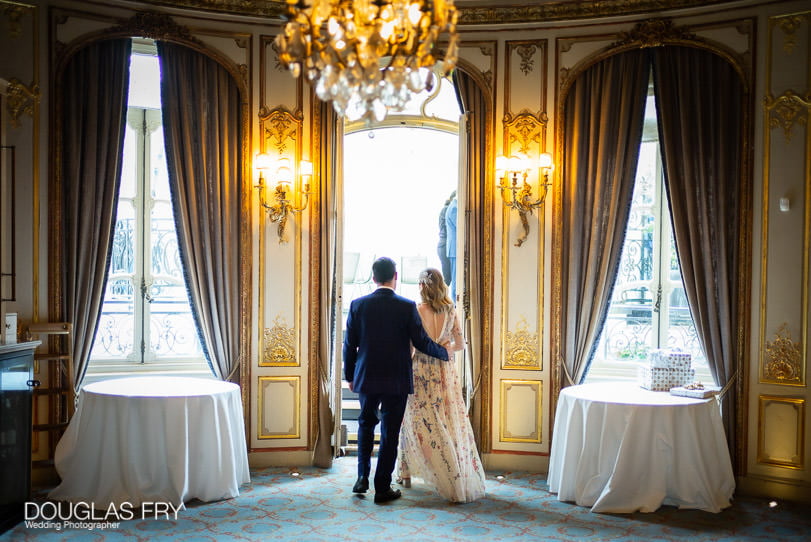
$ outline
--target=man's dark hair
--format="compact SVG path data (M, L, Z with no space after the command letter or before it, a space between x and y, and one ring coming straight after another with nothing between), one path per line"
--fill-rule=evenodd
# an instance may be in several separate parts
M386 283L390 281L394 278L396 271L396 265L394 261L387 257L380 257L372 264L373 279L375 283L380 284Z

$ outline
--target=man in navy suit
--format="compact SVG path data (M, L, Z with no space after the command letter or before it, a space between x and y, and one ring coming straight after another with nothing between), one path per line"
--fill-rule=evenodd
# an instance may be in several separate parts
M384 257L375 261L372 267L374 281L378 287L375 292L352 301L347 319L343 345L344 375L350 389L359 395L360 413L358 417L358 478L353 488L354 493L364 493L368 490L370 467L374 438L374 429L378 422L378 409L380 410L381 436L374 482L376 504L398 499L402 494L390 486L397 453L400 429L405 410L408 394L413 393L411 345L427 354L448 361L447 350L430 339L425 330L414 302L395 293L397 275L394 261Z

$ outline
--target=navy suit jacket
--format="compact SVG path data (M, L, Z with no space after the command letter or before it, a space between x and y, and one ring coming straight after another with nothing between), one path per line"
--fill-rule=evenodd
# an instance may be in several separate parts
M343 348L344 374L346 380L353 383L353 390L358 393L372 394L376 393L401 395L413 393L413 381L410 345L429 355L444 360L448 359L447 351L429 338L423 326L414 302L398 295L390 288L378 288L375 292L352 301L350 307L345 329Z

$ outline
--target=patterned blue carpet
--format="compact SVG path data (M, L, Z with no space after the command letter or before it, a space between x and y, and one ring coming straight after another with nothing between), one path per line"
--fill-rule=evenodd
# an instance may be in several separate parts
M731 507L718 514L664 507L654 513L621 515L591 513L587 508L560 502L547 489L545 474L488 472L485 499L469 504L449 504L416 479L411 489L403 489L403 498L384 505L374 505L371 492L365 497L352 495L351 489L355 476L355 457L337 459L332 469L305 468L298 470L287 468L252 469L252 483L243 487L238 498L211 503L189 502L176 519L141 519L141 514L112 528L82 526L27 528L24 523L0 536L0 541L49 540L114 541L150 541L154 540L201 541L243 540L333 541L337 540L448 541L552 540L559 541L658 541L689 540L693 542L718 541L790 541L811 540L811 516L808 505L783 501L772 507L766 499L737 497Z

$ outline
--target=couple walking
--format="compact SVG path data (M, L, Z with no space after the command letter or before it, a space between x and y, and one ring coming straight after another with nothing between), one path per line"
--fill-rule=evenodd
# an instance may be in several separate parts
M353 488L354 493L366 493L368 489L375 426L381 421L381 437L374 479L375 503L383 503L399 498L402 492L391 488L392 475L396 462L404 487L410 487L411 474L433 485L442 496L453 502L468 502L484 496L484 473L461 395L461 387L452 362L448 361L450 351L461 350L464 345L458 320L441 273L433 268L420 273L419 284L422 302L418 304L395 293L397 275L394 261L384 257L375 261L372 267L374 281L378 287L375 292L352 301L347 319L343 346L344 374L350 389L358 394L360 402L358 421L358 478Z

